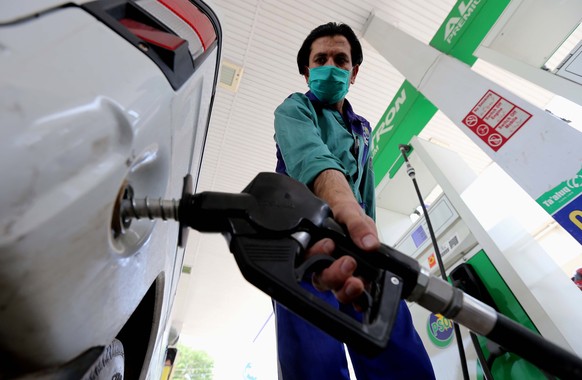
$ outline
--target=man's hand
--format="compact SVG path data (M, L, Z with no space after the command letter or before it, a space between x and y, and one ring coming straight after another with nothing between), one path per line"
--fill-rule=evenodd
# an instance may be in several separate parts
M314 183L314 193L329 204L337 222L345 225L351 238L357 246L364 250L371 251L379 249L380 245L376 228L374 221L366 215L354 197L347 181L341 172L334 170L328 170L319 174ZM353 276L356 266L356 260L349 256L344 256L334 262L331 266L314 276L313 281L314 286L321 291L332 290L339 301L343 303L352 303L363 293L365 285L362 280ZM312 246L307 253L308 256L318 254L332 254L335 248L334 242L330 239L323 239Z

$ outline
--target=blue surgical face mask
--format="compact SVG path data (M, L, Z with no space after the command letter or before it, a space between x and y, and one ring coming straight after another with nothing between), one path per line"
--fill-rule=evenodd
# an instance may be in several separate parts
M326 104L335 104L345 97L348 92L351 71L341 69L335 66L328 65L324 66L320 66L309 69L309 76L308 85L312 93L322 102Z

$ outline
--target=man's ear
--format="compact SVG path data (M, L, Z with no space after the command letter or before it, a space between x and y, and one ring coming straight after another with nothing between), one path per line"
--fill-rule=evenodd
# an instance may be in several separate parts
M359 64L354 66L353 66L352 70L352 74L350 80L350 84L354 84L355 82L355 80L359 70Z

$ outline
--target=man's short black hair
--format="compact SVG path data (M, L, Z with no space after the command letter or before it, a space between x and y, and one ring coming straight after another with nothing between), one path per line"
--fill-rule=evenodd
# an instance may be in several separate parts
M311 32L304 41L297 55L297 63L300 74L304 74L305 67L309 67L309 58L312 44L317 38L329 36L342 35L348 40L351 48L351 55L352 63L354 66L362 63L363 59L362 47L357 37L353 31L348 25L341 23L329 22L329 23L321 25L311 31Z

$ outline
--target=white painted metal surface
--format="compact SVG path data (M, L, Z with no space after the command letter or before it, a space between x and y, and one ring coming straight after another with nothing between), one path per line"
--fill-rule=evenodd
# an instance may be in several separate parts
M76 357L92 347L105 346L111 342L153 284L157 285L152 325L153 336L145 357L153 362L142 374L158 380L162 368L170 325L169 318L184 250L177 247L178 224L135 220L120 238L112 235L115 199L127 180L138 197L177 199L181 196L183 177L190 172L197 178L216 69L216 49L197 69L187 82L176 92L157 66L139 50L83 10L74 6L57 9L36 18L1 26L0 93L0 168L2 179L0 198L0 350L14 363L20 361L30 370L60 365Z

